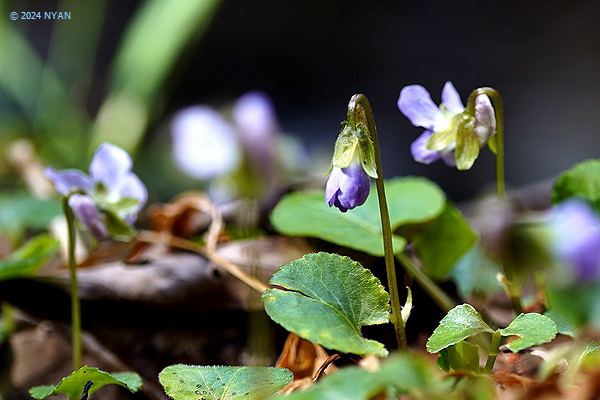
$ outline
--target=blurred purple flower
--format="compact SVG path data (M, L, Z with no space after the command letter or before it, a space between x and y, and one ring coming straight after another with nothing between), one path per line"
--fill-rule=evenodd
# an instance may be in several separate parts
M51 167L45 168L44 173L54 184L57 191L64 196L70 195L69 204L78 220L84 223L97 238L101 239L109 236L103 213L112 212L127 225L132 225L141 209L147 200L147 191L145 186L132 171L132 161L128 153L113 144L104 143L96 150L90 165L90 176L76 169L68 169L57 171Z
M569 199L553 207L551 211L550 224L552 235L552 251L557 259L572 268L572 273L579 281L591 280L598 277L600 270L600 218L595 212L585 201L578 199Z
M238 144L235 128L216 111L208 106L192 106L177 113L173 119L171 128L173 143L173 154L176 165L187 175L195 179L206 180L215 178L229 173L236 169L241 161L241 152Z
M367 199L370 189L370 184L369 177L364 170L360 162L357 159L347 167L343 168L333 167L326 185L325 194L325 201L330 206L336 206L340 211L345 212L363 204Z
M455 166L456 135L461 114L466 112L458 93L449 80L444 86L442 93L442 102L439 107L433 102L428 91L420 85L410 85L402 88L397 104L401 112L410 120L412 124L426 129L411 145L411 154L417 162L429 164L441 158L448 166ZM473 132L476 136L480 147L484 146L495 131L495 119L494 110L487 95L479 95L476 100ZM437 133L436 148L431 148L430 137Z

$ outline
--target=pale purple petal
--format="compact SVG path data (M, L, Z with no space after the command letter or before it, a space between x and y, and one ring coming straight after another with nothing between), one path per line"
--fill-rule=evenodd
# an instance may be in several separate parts
M231 125L218 113L210 107L202 106L194 106L183 110L176 114L172 122L171 129L173 144L173 154L176 165L183 172L190 177L203 180L210 179L232 172L239 164L241 160L241 153L237 141L235 132Z
M85 195L76 194L70 196L68 202L69 206L73 211L74 214L77 219L87 226L90 231L96 238L101 239L108 237L108 232L99 212L93 200L89 196Z
M445 164L451 167L455 167L456 165L456 159L455 150L452 150L452 151L446 154L442 154L441 157Z
M417 162L425 164L430 164L436 161L440 158L440 151L429 150L426 146L429 139L433 133L429 130L425 130L415 141L413 141L410 147L411 153L413 157Z
M129 209L119 212L119 216L129 225L132 225L135 221L139 212L146 203L148 196L147 190L145 186L137 176L130 172L122 181L121 187L119 189L119 199L128 198L133 198L138 199L138 203L136 205Z
M448 81L444 86L442 93L442 103L448 110L454 114L458 114L462 113L465 109L458 93L450 81Z
M238 128L240 134L245 142L254 142L260 144L270 139L277 129L277 122L273 104L266 94L259 92L248 92L239 98L233 106L232 115L233 120Z
M90 166L90 174L94 182L102 182L110 193L115 186L120 186L120 181L131 171L132 165L132 159L126 151L115 145L108 143L103 143L96 151L92 159Z
M496 128L496 122L494 109L488 96L486 95L480 95L476 97L475 110L475 125L474 129L480 145L483 146L491 137L494 133Z
M349 167L343 168L334 167L326 186L325 197L326 201L329 206L336 206L339 210L343 212L361 205L366 201L370 190L370 184L368 175L364 171L360 163L352 163Z
M74 169L66 169L58 171L51 167L46 167L44 170L44 175L54 183L56 191L62 195L67 195L70 191L75 190L89 191L93 185L90 177L81 171Z
M403 114L410 120L413 125L423 127L429 130L433 130L434 124L444 117L442 113L432 100L428 91L419 85L410 85L402 88L398 101L398 107Z
M584 201L577 199L571 199L553 207L551 224L554 234L553 250L558 258L567 263L573 268L576 276L581 280L587 280L597 278L600 271L600 218Z

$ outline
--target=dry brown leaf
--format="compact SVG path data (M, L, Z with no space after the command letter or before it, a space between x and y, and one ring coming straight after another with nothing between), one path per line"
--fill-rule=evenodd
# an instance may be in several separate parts
M325 350L320 346L300 337L293 333L290 333L287 338L282 352L276 363L277 367L287 368L291 370L294 375L294 380L299 380L305 378L312 378L319 368L329 357ZM335 366L331 363L325 372L330 373L335 370Z

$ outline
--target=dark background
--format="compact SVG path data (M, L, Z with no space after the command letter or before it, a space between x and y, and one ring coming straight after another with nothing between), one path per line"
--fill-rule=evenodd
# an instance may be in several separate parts
M148 132L147 141L164 134L164 126L175 111L186 105L230 101L249 90L262 90L273 98L282 128L301 137L309 148L325 150L332 147L351 94L363 92L372 104L381 142L385 175L423 175L435 179L455 202L472 197L494 183L494 158L486 148L470 171L461 172L439 163L427 166L412 161L408 146L423 130L413 126L397 109L396 102L402 86L417 83L428 89L435 103L440 103L441 88L450 79L465 101L471 91L479 86L492 86L502 94L505 107L506 178L509 187L516 187L552 177L579 161L600 156L600 138L597 131L600 121L600 2L552 0L524 1L334 1L312 0L297 1L265 0L239 1L225 0L222 4L204 37L185 53L170 80L163 112ZM131 1L112 1L108 3L97 58L93 86L98 94L89 99L90 112L93 116L101 101L109 64L121 34L138 3ZM51 21L18 21L43 55L51 27ZM55 10L56 3L45 1L7 2L23 10Z

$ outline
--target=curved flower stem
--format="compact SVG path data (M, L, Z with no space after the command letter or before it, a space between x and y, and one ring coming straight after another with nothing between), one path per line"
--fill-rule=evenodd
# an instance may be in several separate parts
M475 111L475 101L478 95L484 94L488 96L493 102L496 118L496 169L497 191L498 198L502 201L506 200L505 189L504 166L504 146L503 131L504 127L503 120L503 103L499 92L492 88L488 87L484 87L476 89L472 92L468 100L467 109Z
M412 276L423 289L434 301L440 308L440 309L446 313L457 305L448 295L425 274L411 259L408 255L403 252L396 254L396 257L404 267L408 274Z
M500 201L505 202L506 200L504 169L504 145L503 132L504 128L503 117L503 102L499 92L492 88L488 87L482 87L473 91L469 97L467 107L470 110L474 113L475 107L475 103L477 96L484 94L488 96L493 102L496 118L496 137L495 135L496 165L497 194ZM521 313L523 308L520 300L521 291L520 286L514 284L510 272L507 268L503 268L506 280L505 285L507 293L511 299L516 312Z
M348 105L347 121L351 126L356 127L357 122L366 122L366 126L370 133L373 142L375 155L377 177L376 184L378 196L382 227L384 250L386 269L392 309L391 320L395 328L398 347L403 351L407 350L407 344L405 332L405 325L401 313L401 308L399 297L394 260L394 254L392 242L392 232L385 192L378 140L372 110L369 102L364 94L355 94L351 99Z
M79 295L77 277L77 269L75 259L76 233L75 234L74 214L68 203L69 196L63 197L63 210L66 218L68 230L68 262L70 274L71 307L72 317L72 343L73 365L73 371L77 370L81 367L82 353L82 345L81 337L82 333L81 324L81 317Z

